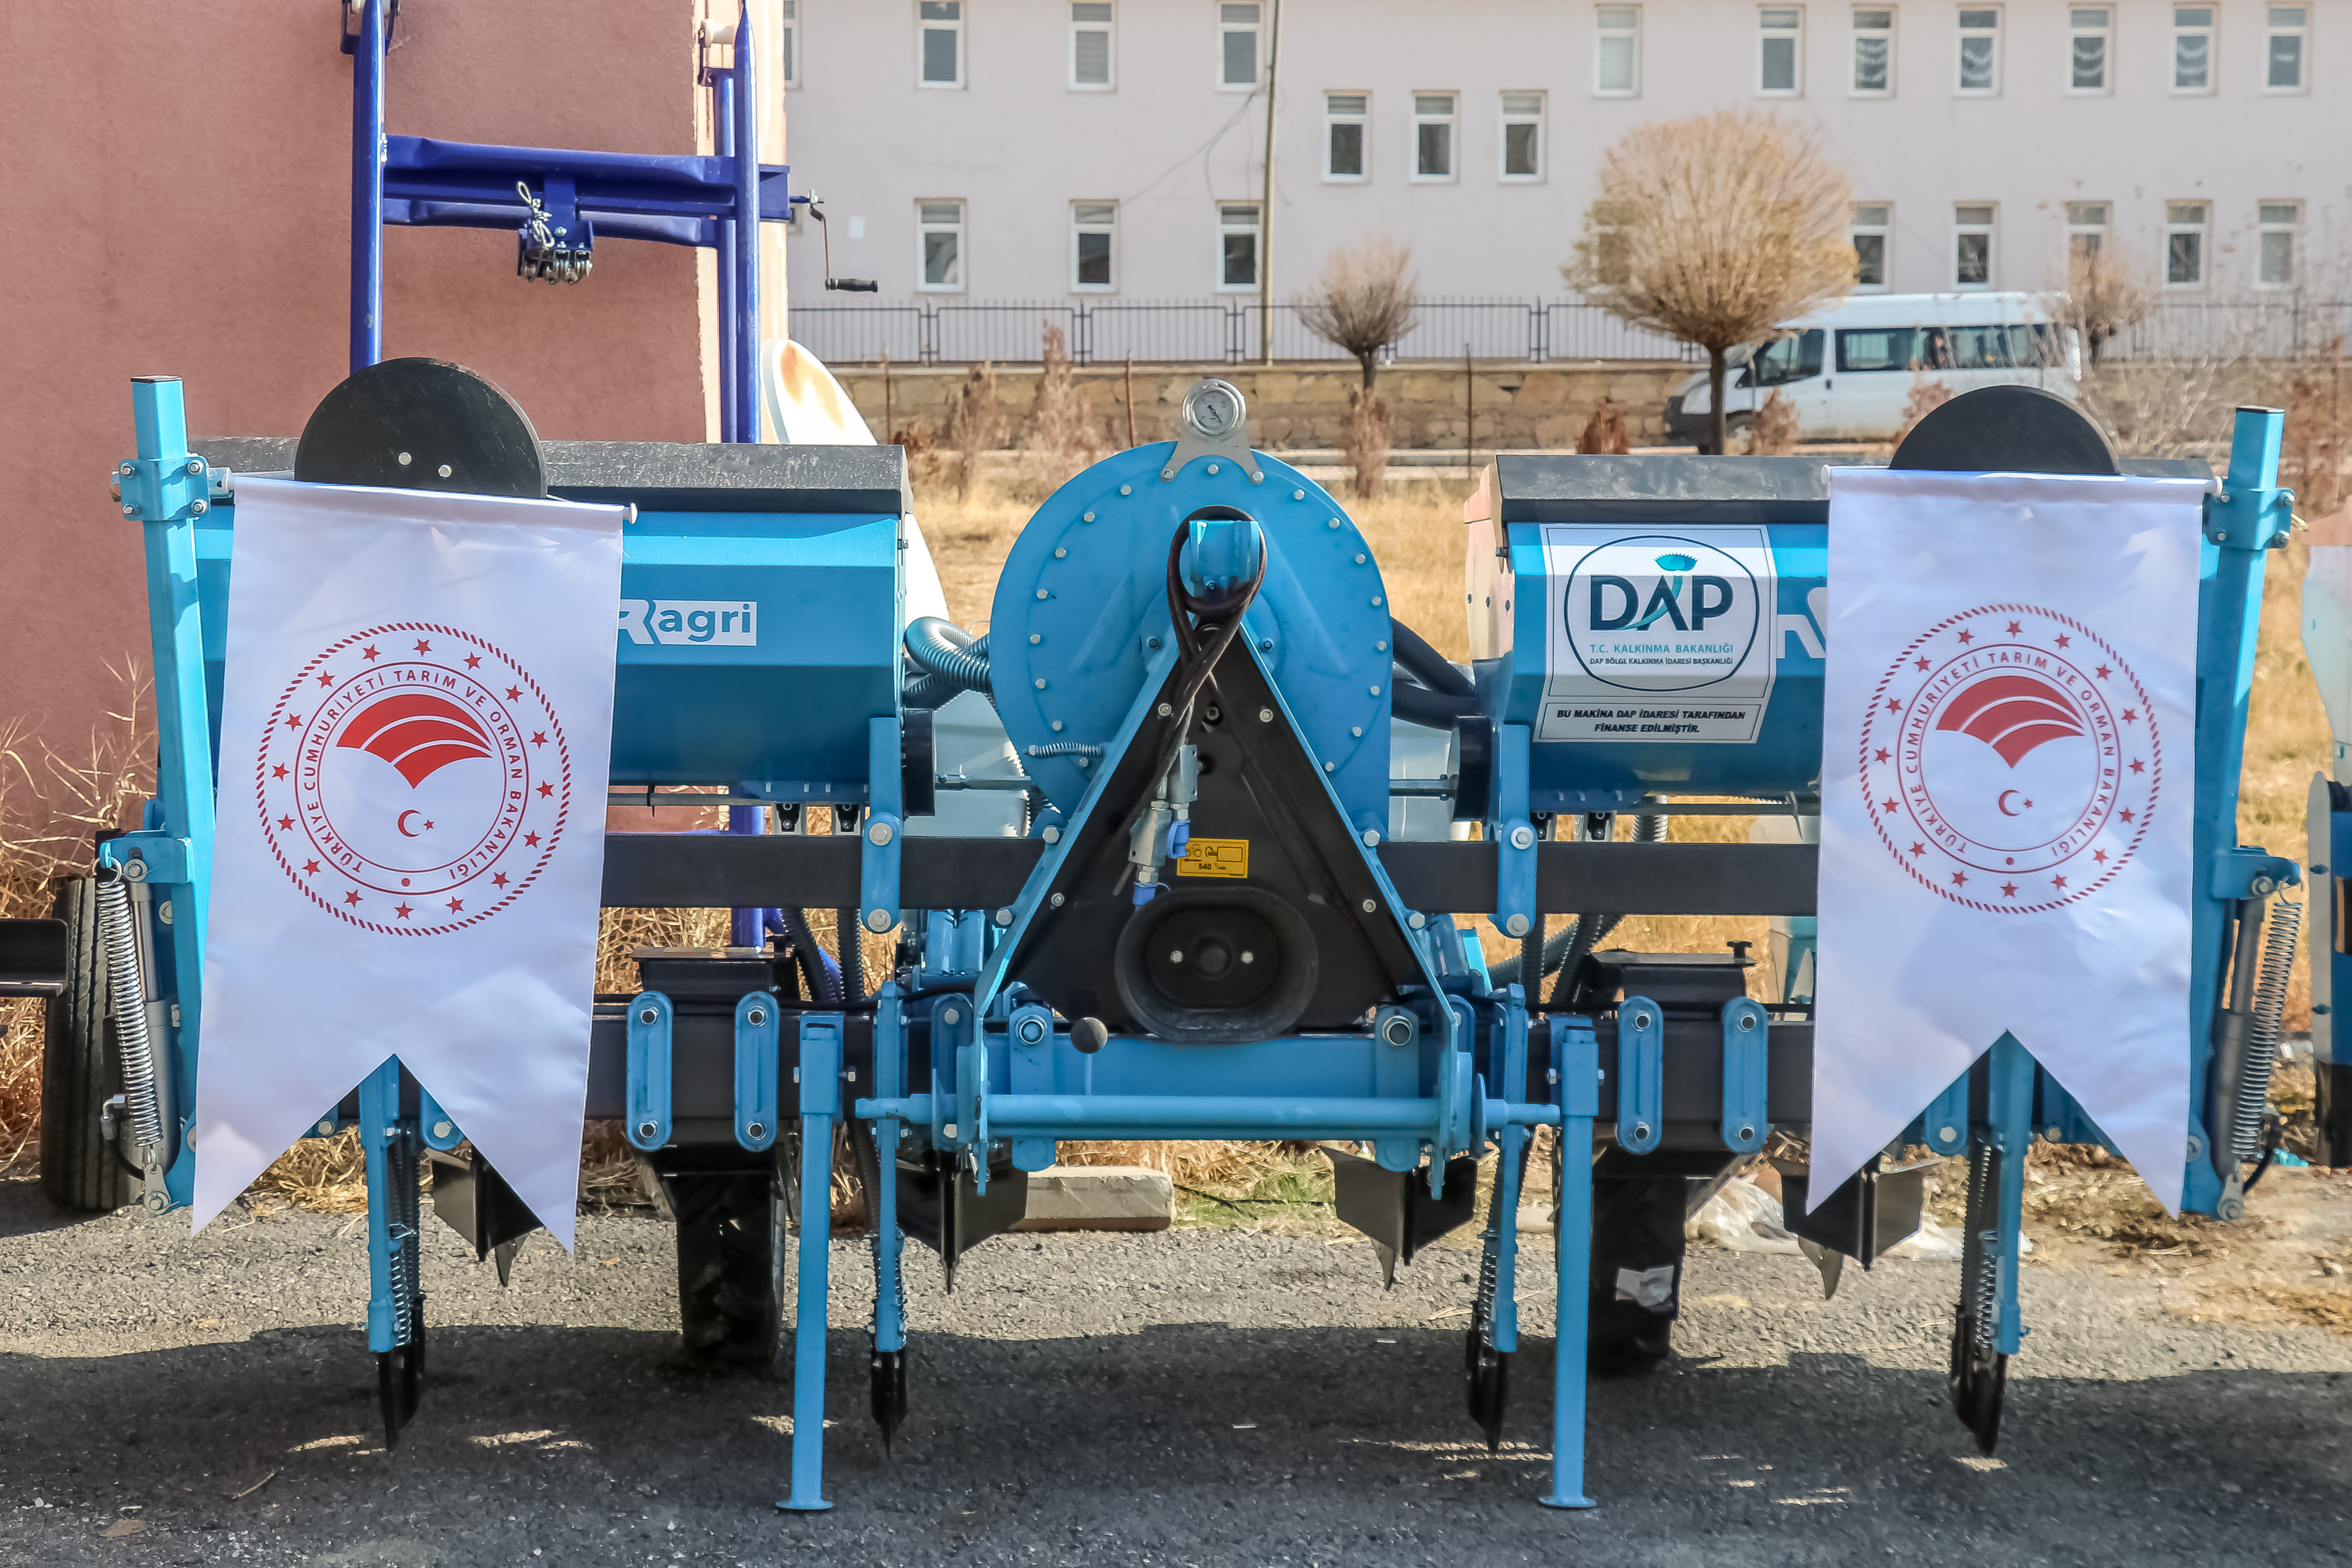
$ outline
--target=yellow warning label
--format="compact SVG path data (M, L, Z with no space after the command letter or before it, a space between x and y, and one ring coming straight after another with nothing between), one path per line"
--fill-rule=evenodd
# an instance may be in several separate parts
M1248 877L1249 841L1245 839L1192 837L1175 868L1178 876L1240 879Z

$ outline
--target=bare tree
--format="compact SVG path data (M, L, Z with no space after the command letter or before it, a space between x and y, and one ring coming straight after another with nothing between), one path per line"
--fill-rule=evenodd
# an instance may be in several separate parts
M1075 384L1064 329L1049 322L1043 327L1040 375L1028 420L1025 444L1045 455L1053 482L1059 484L1101 457L1101 444L1094 424Z
M2148 316L2155 306L2154 292L2134 268L2122 259L2107 257L2103 248L2093 248L2070 256L2065 321L2081 334L2089 363L2096 365L2106 342Z
M997 383L992 363L983 362L971 368L964 382L951 392L945 433L947 445L957 452L955 478L960 500L968 498L979 473L982 453L995 449L1003 441L1004 421L997 395Z
M1748 450L1748 456L1787 456L1793 451L1801 431L1801 417L1794 405L1784 397L1781 389L1775 387L1756 412L1749 430Z
M1379 353L1412 331L1417 312L1417 275L1411 270L1411 250L1383 235L1330 254L1313 289L1294 303L1302 324L1311 332L1354 356L1361 368L1363 391L1370 395L1374 385Z
M1622 320L1700 346L1709 353L1711 451L1725 450L1727 355L1730 348L1768 336L1777 324L1844 295L1853 283L1857 263L1846 232L1852 208L1848 175L1819 154L1811 138L1786 132L1769 114L1738 110L1638 128L1619 141L1603 156L1597 197L1585 215L1584 232L1562 274L1570 286Z

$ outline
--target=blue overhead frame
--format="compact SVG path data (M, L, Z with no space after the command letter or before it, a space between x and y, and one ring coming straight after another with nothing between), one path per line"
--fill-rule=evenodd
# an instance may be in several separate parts
M351 368L357 371L382 359L383 229L388 225L526 230L539 213L581 251L591 249L597 235L714 249L719 255L722 441L759 440L759 300L756 224L790 218L789 167L758 163L758 103L753 40L747 10L736 21L730 65L701 68L700 80L714 95L715 154L648 155L466 143L385 133L384 59L392 0L362 0L342 46L354 58L351 293ZM517 184L539 194L527 200Z

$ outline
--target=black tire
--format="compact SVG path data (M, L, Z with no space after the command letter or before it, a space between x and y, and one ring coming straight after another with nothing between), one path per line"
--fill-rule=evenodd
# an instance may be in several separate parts
M676 1217L681 1325L687 1359L712 1365L767 1369L773 1365L783 1345L780 1270L783 1255L784 1203L780 1183L768 1173L677 1173L665 1181Z
M122 1091L119 1057L110 1037L96 882L86 878L59 884L52 914L67 923L68 970L65 991L46 1005L40 1128L40 1180L44 1195L58 1207L77 1212L109 1212L137 1201L142 1183L131 1173L116 1145L101 1137L101 1111L108 1099Z

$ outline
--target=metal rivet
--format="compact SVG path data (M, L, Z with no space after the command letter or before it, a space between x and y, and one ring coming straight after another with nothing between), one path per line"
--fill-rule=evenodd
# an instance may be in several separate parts
M1360 907L1362 911L1369 914L1376 911L1378 906L1375 900L1369 899L1361 900Z
M877 821L870 826L867 836L870 841L877 847L887 845L892 838L892 827L887 822Z
M1041 838L1048 845L1057 844L1061 837L1061 829L1055 825L1048 824L1041 829ZM1056 892L1052 899L1056 908L1062 902L1062 895Z
M1043 677L1034 679L1033 685L1035 689L1043 690L1046 689L1048 683Z
M1261 708L1258 714L1261 722L1272 722L1274 714L1270 708Z
M754 1140L760 1139L765 1136L766 1130L763 1123L757 1121L753 1121L748 1124L746 1131L749 1136Z
M1060 732L1065 729L1064 721L1057 720L1051 721L1050 729L1055 732Z
M1388 652L1389 645L1386 639L1376 640L1375 648L1377 652Z
M402 451L397 456L397 461L400 466L410 466L412 462L412 456L409 452Z
M1066 897L1060 892L1055 892L1049 897L1049 907L1057 909L1063 906Z
M2062 1141L2063 1129L2059 1125L2053 1124L2045 1129L2045 1136L2051 1142L2057 1142Z
M1370 603L1376 607L1381 606L1383 603L1382 597L1379 595L1373 595Z
M174 914L173 904L167 900L160 903L157 907L157 915L162 923L169 925L173 923Z
M1048 591L1041 587L1035 591L1035 598L1040 601L1045 600L1048 596Z
M649 1121L640 1123L638 1131L641 1139L649 1139L654 1136L657 1129L657 1123Z
M1325 762L1324 768L1327 773L1334 772L1336 769L1336 762Z
M1367 560L1367 555L1363 552L1359 552L1354 558L1355 563L1360 564L1365 563Z
M436 1121L432 1130L432 1136L437 1139L447 1139L454 1131L453 1124L446 1120Z
M1373 697L1378 697L1381 691L1381 686L1376 682L1369 686L1369 694Z
M1244 965L1254 963L1255 960L1254 951L1244 950L1240 955L1240 960Z
M640 1011L639 1021L643 1024L651 1025L656 1022L658 1016L657 1011L650 1006Z
M1156 710L1158 716L1164 718L1172 716L1172 705L1164 701L1158 704Z
M1054 552L1054 557L1058 560L1066 558L1067 552L1066 547L1056 547Z
M1342 526L1342 520L1335 517L1328 520L1328 527L1332 530L1339 530Z
M1220 466L1214 463L1210 463L1205 469L1207 474L1213 476L1220 472Z
M328 1136L332 1134L334 1131L334 1122L331 1120L321 1120L317 1125L316 1131L321 1136Z
M951 1006L942 1011L940 1017L942 1023L949 1026L953 1026L961 1022L961 1012L956 1008Z
M1953 1127L1948 1125L1939 1127L1937 1133L1938 1142L1950 1142L1957 1141L1958 1136L1958 1130Z
M1028 640L1031 646L1039 646L1042 642L1042 634L1034 633L1029 636Z
M1414 930L1420 930L1424 928L1426 924L1426 917L1419 911L1413 911L1408 915L1408 925Z
M1367 847L1377 847L1380 841L1380 834L1375 830L1368 828L1361 833L1362 843Z
M1003 907L996 910L993 917L995 923L1001 927L1009 927L1013 919L1013 910L1009 907Z
M1305 498L1305 492L1302 489L1293 490L1293 500L1303 500Z
M746 1020L751 1026L759 1027L764 1026L766 1019L765 1009L755 1007L747 1012Z
M438 466L437 476L446 479L451 477L452 471L451 466L447 464L443 464Z
M1082 516L1082 521L1092 524L1096 520L1096 514L1092 511L1087 511ZM1123 488L1122 493L1126 493ZM1061 552L1057 551L1057 555Z
M1352 737L1357 738L1360 738L1363 732L1362 726L1352 726L1350 731Z
M1181 949L1170 951L1169 958L1171 963L1182 963L1185 958Z
M1118 493L1123 497L1131 495L1131 486L1124 484L1119 487Z

